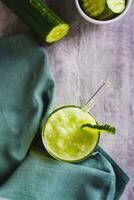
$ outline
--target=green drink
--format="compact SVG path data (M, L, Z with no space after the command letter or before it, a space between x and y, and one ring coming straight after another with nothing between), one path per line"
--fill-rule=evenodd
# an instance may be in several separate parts
M114 134L116 130L115 128L107 124L103 125L99 125L96 121L95 118L86 110L90 110L93 107L95 102L96 102L97 98L102 92L109 84L109 82L104 82L100 87L87 102L84 107L72 106L65 106L57 109L49 115L46 121L43 125L42 132L42 137L43 143L46 149L54 158L65 161L69 162L73 162L73 163L81 161L88 157L95 149L99 141L100 136L100 132L111 134Z
M92 115L87 112L83 111L82 108L74 106L65 106L56 110L52 113L50 114L45 123L42 130L42 137L44 145L47 150L53 157L57 159L62 160L69 162L78 162L84 159L90 155L94 150L98 143L100 134L98 133L100 132L93 131L89 131L82 129L81 128L82 125L88 123L94 125L96 124L96 121Z

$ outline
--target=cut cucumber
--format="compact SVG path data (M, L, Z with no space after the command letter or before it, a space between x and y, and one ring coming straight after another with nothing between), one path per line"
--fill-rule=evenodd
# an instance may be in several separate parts
M50 43L55 42L62 38L68 33L69 29L69 25L65 24L61 24L57 26L52 29L48 34L46 38L46 42Z
M108 20L114 18L116 16L115 13L113 13L107 6L106 8L102 15L97 18L97 19L101 20L105 21L103 20Z
M102 15L97 18L100 20L107 20L111 19L115 17L122 12L125 8L126 1L124 0L106 0L107 4L106 2L106 7Z
M92 132L96 132L94 133L99 132L101 132L111 134L115 134L116 130L116 128L111 126L107 124L103 125L97 125L99 124L94 125L90 124L84 124L80 127L84 130L86 130L90 132L91 131Z
M123 11L125 8L126 4L126 0L106 0L108 8L114 13L119 14L122 12L123 12Z
M90 16L94 18L99 16L104 12L106 5L106 1L104 0L82 0L82 6L85 13Z
M10 0L12 1L6 0L2 0L6 5L16 13L26 24L30 26L33 31L45 42L51 43L57 41L61 39L69 32L70 26L57 16L57 14L50 9L44 2L43 0Z
M102 20L106 20L111 19L115 17L119 14L122 13L126 6L126 0L81 0L81 5L85 13L89 16L95 19Z

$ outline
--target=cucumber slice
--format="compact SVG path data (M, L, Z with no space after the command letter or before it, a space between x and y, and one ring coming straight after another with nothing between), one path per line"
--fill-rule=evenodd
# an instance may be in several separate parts
M119 14L122 12L123 12L123 11L125 8L126 4L126 0L106 0L108 8L114 13Z
M93 132L94 130L95 134L97 132L101 132L111 134L115 134L116 130L116 128L111 126L107 124L103 125L97 125L99 124L94 125L90 124L84 124L80 127L84 130L86 130L90 132L90 131Z
M59 25L53 28L48 34L46 38L46 42L51 43L55 42L59 40L65 36L68 32L70 28L68 24L62 24L60 25Z
M104 12L106 5L106 1L104 0L82 0L82 6L85 13L90 16L94 18L99 16Z
M102 20L102 21L111 19L115 17L117 15L111 11L107 6L106 8L102 15L97 18L98 20Z

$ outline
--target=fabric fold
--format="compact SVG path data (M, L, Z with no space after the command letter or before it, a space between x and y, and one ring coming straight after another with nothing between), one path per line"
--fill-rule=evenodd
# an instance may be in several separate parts
M5 179L6 181L7 175L12 174L12 172L25 157L32 142L40 126L41 121L45 113L46 115L50 110L52 102L53 104L54 86L54 81L50 69L50 65L44 48L40 46L38 42L29 34L22 34L3 38L0 39L0 114L1 112L0 119L0 183L2 184Z
M4 187L0 191L0 195L7 198L12 199L27 199L31 200L35 199L60 200L66 199L69 200L73 199L74 200L88 200L93 199L91 200L105 199L110 200L114 199L115 193L115 176L114 171L110 163L101 155L97 152L89 159L84 163L84 162L80 165L71 164L60 162L46 156L42 153L31 151L23 162L7 181ZM96 160L100 161L97 169Z

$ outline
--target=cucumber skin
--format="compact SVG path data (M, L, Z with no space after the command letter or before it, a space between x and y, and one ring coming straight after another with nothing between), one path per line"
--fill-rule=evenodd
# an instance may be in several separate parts
M2 0L2 2L6 4L15 14L19 17L28 25L29 25L32 30L44 41L45 41L47 36L52 29L57 26L61 24L67 24L62 20L41 0Z
M97 18L96 19L104 21L107 20L111 19L115 17L116 17L116 13L115 15L108 7L106 7L103 13L101 14L103 15L101 15Z

